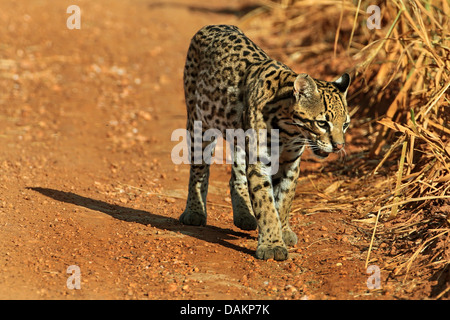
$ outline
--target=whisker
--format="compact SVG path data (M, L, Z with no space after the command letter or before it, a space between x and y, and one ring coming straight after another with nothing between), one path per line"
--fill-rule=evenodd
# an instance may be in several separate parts
M345 163L347 156L347 154L344 148L340 149L338 153L339 153L339 156L342 163Z

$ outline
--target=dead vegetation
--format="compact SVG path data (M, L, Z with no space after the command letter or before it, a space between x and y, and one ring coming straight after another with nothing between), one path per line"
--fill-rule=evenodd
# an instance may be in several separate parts
M301 65L313 65L317 73L334 75L346 70L352 72L353 84L348 98L354 120L351 134L356 141L359 134L368 142L364 152L349 155L343 169L335 169L349 177L333 186L334 190L316 188L320 210L347 210L354 215L352 220L367 236L368 244L366 266L374 262L390 273L387 280L399 283L400 291L396 294L402 297L401 289L414 298L413 290L419 286L428 288L429 296L437 299L449 297L450 291L450 43L450 8L447 0L341 1L319 0L265 0L260 2L261 6L243 17L242 24L268 23L277 41L266 45L284 61ZM302 209L302 204L296 201L293 211L311 213L314 208ZM376 5L380 10L380 20L375 19L375 11L367 10L370 5ZM378 21L380 28L375 28Z

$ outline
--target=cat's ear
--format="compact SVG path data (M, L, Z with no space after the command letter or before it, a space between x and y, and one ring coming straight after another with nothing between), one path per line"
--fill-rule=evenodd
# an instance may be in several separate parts
M340 92L344 94L344 96L346 95L348 88L350 84L351 79L349 74L348 73L344 73L340 78L334 81L333 82L333 83L337 88Z
M314 80L307 74L302 73L304 74L299 74L296 78L294 82L294 96L296 97L297 101L301 95L302 95L309 98L314 96L314 95L318 94L317 86Z

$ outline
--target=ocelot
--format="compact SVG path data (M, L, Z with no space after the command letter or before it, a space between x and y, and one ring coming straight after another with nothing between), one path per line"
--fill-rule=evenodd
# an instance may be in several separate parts
M289 216L299 174L300 157L307 145L316 156L323 158L332 152L341 152L345 144L344 134L349 126L350 118L347 109L346 95L350 82L350 77L346 72L333 82L317 80L306 74L298 74L282 63L272 59L246 36L238 27L229 25L209 25L199 30L192 39L188 50L184 73L185 98L187 107L187 130L190 134L190 158L194 157L194 145L200 146L202 151L216 141L195 141L195 123L201 123L202 133L211 128L219 129L225 138L227 129L277 130L278 134L278 172L271 172L268 161L249 161L249 143L234 145L234 159L230 183L234 224L244 230L258 229L257 258L283 260L288 258L287 246L297 244L297 235L290 229ZM206 201L210 165L204 161L190 161L190 172L188 196L186 207L179 220L189 225L205 225L207 218ZM271 151L270 134L265 146L257 149L259 159L268 157Z

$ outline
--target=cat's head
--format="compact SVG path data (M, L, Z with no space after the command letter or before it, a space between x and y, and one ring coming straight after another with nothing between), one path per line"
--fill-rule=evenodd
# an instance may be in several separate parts
M350 123L350 118L347 107L346 95L350 82L350 76L345 73L336 80L331 82L314 79L306 74L299 74L295 80L293 90L294 90L295 102L292 113L292 117L293 123L298 127L315 155L321 158L327 157L329 153L341 151L345 145L345 140L344 135Z

